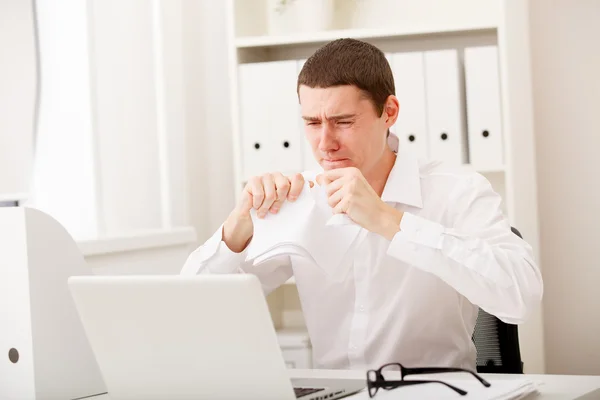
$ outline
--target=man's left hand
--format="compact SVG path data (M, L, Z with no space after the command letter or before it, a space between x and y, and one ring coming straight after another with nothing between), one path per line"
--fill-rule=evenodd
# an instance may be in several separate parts
M400 229L400 222L404 213L386 204L373 189L362 174L359 169L352 167L329 170L318 176L317 181L321 186L325 185L328 198L328 204L332 207L334 214L345 214L356 223L369 231L380 234L390 240Z

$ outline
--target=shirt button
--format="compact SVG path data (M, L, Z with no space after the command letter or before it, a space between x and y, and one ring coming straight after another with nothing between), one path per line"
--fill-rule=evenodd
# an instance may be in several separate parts
M361 305L358 307L359 311L363 312L364 311L364 307L365 306Z

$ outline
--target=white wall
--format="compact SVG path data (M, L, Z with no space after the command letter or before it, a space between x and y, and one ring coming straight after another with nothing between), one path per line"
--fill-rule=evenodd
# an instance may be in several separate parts
M544 0L532 0L530 17L535 119L541 241L541 259L545 284L544 309L546 366L548 373L600 374L600 258L598 241L600 237L600 188L598 174L600 170L600 49L598 42L600 35L600 0L555 0L549 4Z
M74 237L95 237L98 233L93 141L92 104L91 96L87 4L78 0L37 0L40 53L41 97L37 136L32 195L30 204L55 217Z
M130 229L152 229L161 225L161 180L159 159L157 86L158 82L155 78L155 52L153 11L150 2L129 1L125 2L95 0L90 2L90 36L92 47L91 55L93 72L95 126L98 161L101 171L99 175L100 201L105 214L103 230L114 233Z
M498 40L502 55L500 61L503 115L503 131L510 134L505 136L507 172L506 177L506 195L505 200L511 222L523 235L525 239L532 247L536 261L540 258L539 230L537 210L537 193L535 159L535 140L531 68L531 53L528 40L523 39L529 37L529 3L524 1L503 0L501 23L498 30ZM541 306L533 312L528 321L518 327L521 355L526 373L543 373L545 369L543 330L543 311ZM543 264L539 264L543 275Z
M183 101L184 97L182 39L182 1L140 0L123 2L115 0L89 0L90 39L91 47L94 124L97 155L99 197L104 235L114 235L124 232L180 226L187 223L187 202L184 139L185 133Z
M184 84L182 42L182 0L139 0L123 2L116 0L38 0L41 52L42 96L33 197L29 205L39 208L58 219L77 240L88 240L158 230L168 230L189 224L185 147Z
M234 206L234 183L231 123L231 112L229 104L229 82L227 54L226 13L225 1L189 1L183 1L183 14L185 82L186 134L189 183L190 220L198 234L198 243L204 242L222 223Z
M36 101L36 85L38 80L36 68L36 50L33 3L29 1L13 0L3 0L0 5L0 55L1 59L0 64L0 201L17 200L24 199L28 196L33 160L34 113Z

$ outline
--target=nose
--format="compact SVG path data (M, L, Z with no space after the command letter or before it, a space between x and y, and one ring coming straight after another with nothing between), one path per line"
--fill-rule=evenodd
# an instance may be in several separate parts
M321 124L320 138L319 143L319 150L324 153L335 151L339 149L339 144L336 135L335 131L329 122Z

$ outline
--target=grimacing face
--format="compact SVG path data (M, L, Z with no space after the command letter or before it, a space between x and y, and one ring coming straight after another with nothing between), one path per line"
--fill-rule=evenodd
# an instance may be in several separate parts
M373 103L361 90L354 86L348 85L325 88L312 88L302 85L299 89L301 113L304 124L306 137L311 147L314 156L324 170L348 167L357 167L365 176L375 167L387 148L387 131L396 121L399 108L398 101L395 96L389 96L381 116L377 112Z

